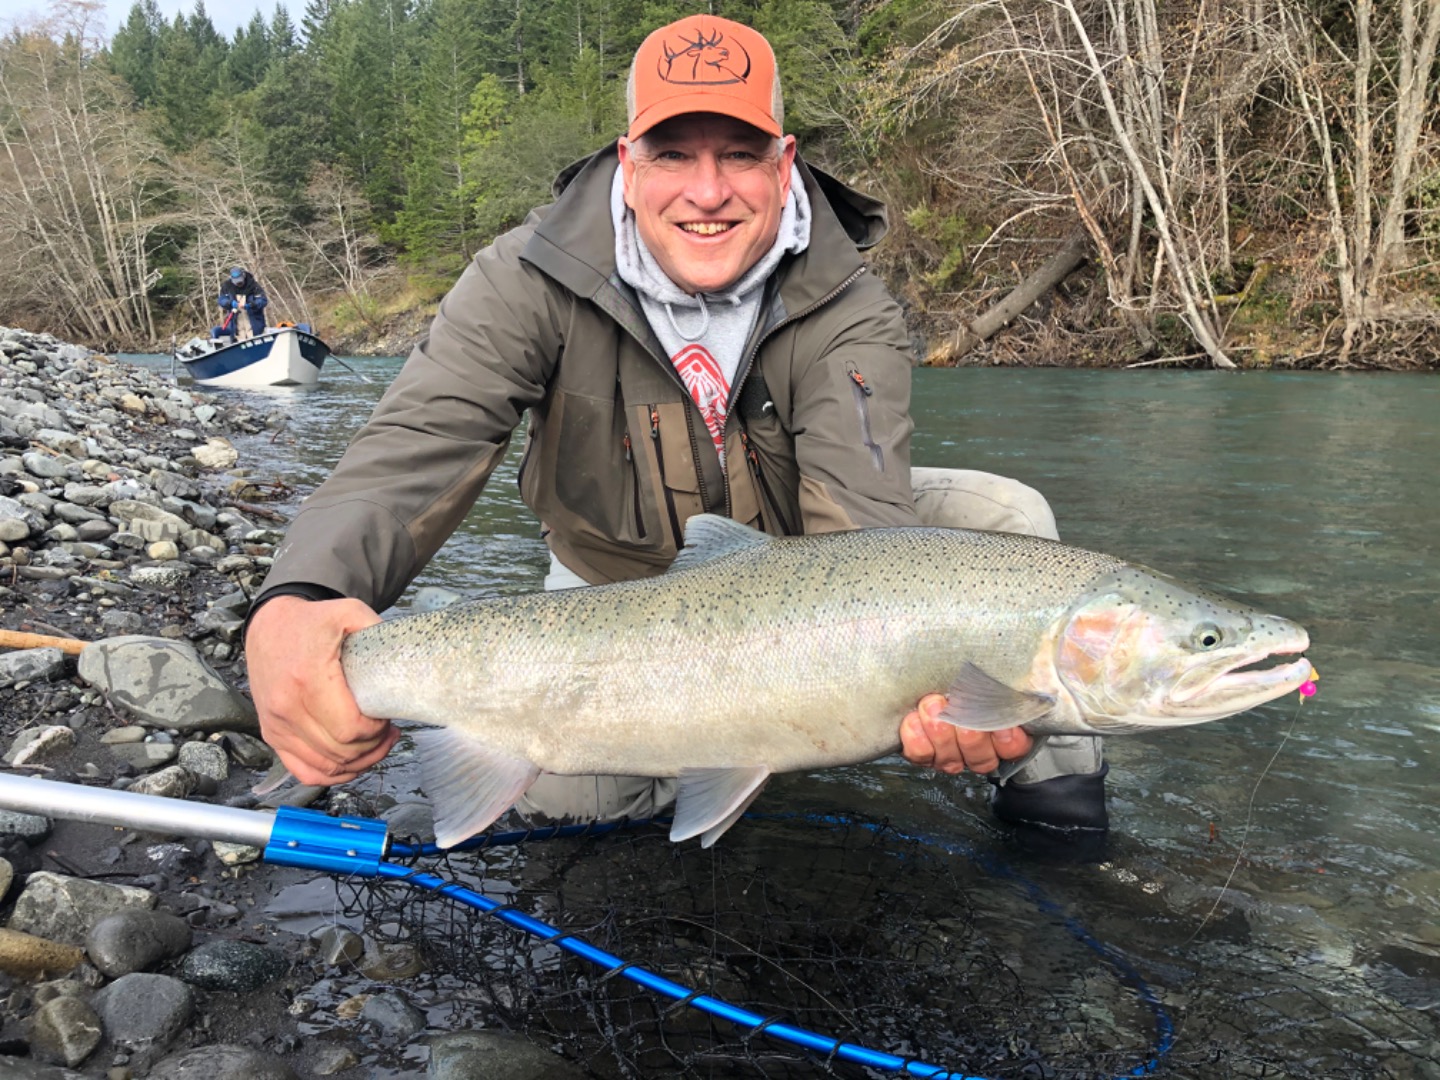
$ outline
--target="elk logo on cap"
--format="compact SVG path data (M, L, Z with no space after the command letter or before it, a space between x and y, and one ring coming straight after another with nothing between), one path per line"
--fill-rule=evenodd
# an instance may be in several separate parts
M732 47L724 44L724 35L717 30L708 35L697 32L694 40L680 36L681 48L672 49L668 43L662 44L663 56L657 63L658 73L663 82L680 85L725 85L746 82L751 70L750 56L738 42L733 48L738 55L732 60Z

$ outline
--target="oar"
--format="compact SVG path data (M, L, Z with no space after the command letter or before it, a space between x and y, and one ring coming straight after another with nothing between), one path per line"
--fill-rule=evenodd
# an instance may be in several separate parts
M43 635L0 629L0 648L29 649L48 647L59 648L62 652L72 655L78 655L90 642L77 639Z
M355 369L341 358L332 354L331 358L343 366L366 384L374 382L366 376Z

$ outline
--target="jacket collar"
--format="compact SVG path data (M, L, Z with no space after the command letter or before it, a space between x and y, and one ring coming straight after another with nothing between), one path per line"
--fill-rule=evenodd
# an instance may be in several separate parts
M556 202L540 211L540 222L521 256L576 294L594 300L644 340L650 329L615 272L614 233L609 204L611 185L619 157L615 142L563 170L553 185ZM850 188L797 157L797 165L811 202L813 218L810 245L800 254L786 257L777 271L780 306L794 313L819 302L863 267L859 252L876 244L889 230L884 204ZM639 319L639 325L631 328L617 305L627 308Z

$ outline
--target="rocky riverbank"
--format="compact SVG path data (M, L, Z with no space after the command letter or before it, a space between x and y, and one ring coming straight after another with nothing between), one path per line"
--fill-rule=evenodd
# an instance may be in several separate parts
M276 487L246 473L237 444L282 421L46 336L0 328L0 632L0 772L259 809L283 803L344 808L343 793L290 786L261 802L250 790L273 764L245 690L240 630L286 522L262 501ZM0 811L0 1078L104 1077L108 1080L263 1080L315 1076L547 1077L568 1075L569 1065L515 1037L432 1026L436 990L416 949L406 954L333 921L308 938L278 930L263 912L277 893L314 875L262 864L256 849ZM87 641L84 647L18 635ZM415 803L387 808L414 815Z

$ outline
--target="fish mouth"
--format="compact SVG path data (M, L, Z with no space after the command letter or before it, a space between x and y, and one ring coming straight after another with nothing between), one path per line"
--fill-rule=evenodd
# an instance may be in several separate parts
M1313 667L1304 653L1309 646L1308 634L1297 627L1294 636L1257 656L1254 650L1239 650L1230 658L1216 658L1217 662L1196 670L1178 682L1169 696L1171 704L1195 710L1218 707L1228 714L1249 709L1296 690L1310 679Z

